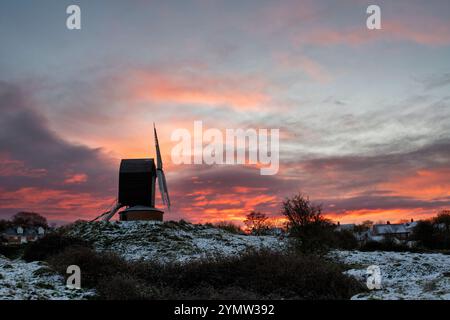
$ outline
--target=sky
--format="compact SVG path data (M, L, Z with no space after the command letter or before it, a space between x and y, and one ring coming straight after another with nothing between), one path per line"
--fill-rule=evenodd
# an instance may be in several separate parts
M428 218L450 205L450 2L446 0L421 1L417 0L375 1L352 0L286 1L219 1L195 0L177 1L117 0L61 1L4 0L0 2L0 218L7 218L19 211L36 211L55 223L94 218L114 204L118 190L118 168L121 158L154 158L153 121L157 126L172 207L164 219L185 219L193 222L242 221L251 210L259 210L279 222L282 200L300 192L322 206L326 217L344 223ZM280 170L276 175L262 176L257 165L177 165L171 161L171 150L177 144L170 138L175 129L184 128L192 131L195 120L203 121L204 127L220 129L280 129ZM68 30L66 9L71 3L81 7L81 30ZM381 7L381 30L368 30L366 9L371 3ZM163 206L157 196L157 206Z

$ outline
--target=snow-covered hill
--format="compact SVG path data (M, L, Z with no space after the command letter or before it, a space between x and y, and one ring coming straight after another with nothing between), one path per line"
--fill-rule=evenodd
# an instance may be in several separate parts
M111 251L117 253L128 260L154 260L162 262L178 261L183 262L195 259L218 255L235 255L249 249L267 248L276 250L283 249L285 245L285 241L273 236L253 236L242 234L237 234L218 228L205 225L191 224L183 221L177 222L136 221L124 222L118 221L114 222L98 222L94 223L80 222L73 224L68 231L69 235L76 236L92 242L98 251Z
M91 295L93 295L93 291L77 290L67 289L63 277L55 274L44 262L36 262L28 263L18 260L12 260L0 255L0 300L59 300L82 299L86 298Z
M65 228L68 234L91 241L97 250L114 252L131 261L140 259L158 261L165 263L172 261L185 262L196 259L219 255L235 255L250 249L265 248L275 250L283 250L287 244L287 240L274 236L252 236L234 233L206 225L196 225L184 222L172 222L79 222ZM351 269L345 272L365 282L366 278L366 268L370 265L377 265L381 268L382 282L382 289L358 294L352 299L450 299L450 255L417 253L341 251L337 250L328 254L331 259L348 264ZM82 299L88 297L92 292L70 290L65 288L63 278L52 273L44 262L25 263L19 260L10 260L0 255L0 299Z

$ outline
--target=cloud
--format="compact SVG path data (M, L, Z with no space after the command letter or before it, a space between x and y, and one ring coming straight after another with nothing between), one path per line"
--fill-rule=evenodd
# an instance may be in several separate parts
M48 188L44 185L37 187L24 187L12 190L5 188L0 188L0 203L1 201L0 214L0 218L6 218L19 211L33 211L45 215L49 221L70 222L79 219L83 219L90 220L107 210L112 206L114 199L111 195L104 195L93 193L80 191L66 190L62 188Z
M297 69L301 70L305 73L311 78L321 83L329 83L332 79L332 77L328 70L322 65L316 61L302 54L292 55L283 54L278 56L278 62L284 67L290 69Z
M200 70L194 71L190 70L182 72L173 70L172 71L154 70L145 70L133 71L128 76L124 77L125 84L129 89L130 99L140 102L146 102L162 104L200 105L214 107L227 107L238 111L249 110L257 110L264 107L270 101L270 97L267 92L268 88L268 84L263 80L253 76L221 75L208 74L208 70Z
M422 80L423 85L425 90L431 90L443 87L450 85L450 72L449 72L441 74L432 76Z
M24 161L22 161L11 159L9 155L5 153L0 154L0 177L7 177L11 176L20 177L42 177L47 175L47 170L42 168L38 168L34 169L26 167Z
M355 46L375 41L383 40L404 41L411 42L422 45L439 46L445 46L450 44L450 23L439 21L431 18L427 18L427 23L415 24L393 21L382 21L382 30L368 30L365 26L341 28L337 29L319 27L308 33L301 34L297 39L299 43L308 44L323 45L327 46L332 45L342 45L340 44Z
M442 176L442 182L447 178L448 172L448 168L450 168L450 140L442 139L428 144L410 151L397 152L393 152L385 154L365 155L354 155L323 157L317 157L302 161L297 162L297 166L293 163L284 163L283 169L295 171L300 169L307 180L311 178L311 181L320 181L316 185L320 188L324 187L328 189L333 188L336 192L341 189L341 193L349 192L358 188L372 188L380 184L397 182L400 179L412 178L419 172L437 172L432 175L423 175L424 178L434 178ZM325 185L330 187L321 186L320 180ZM312 180L313 177L317 177L321 179Z
M240 223L251 210L259 210L274 218L281 218L281 203L284 198L299 192L309 196L313 202L323 204L326 216L343 221L360 221L367 218L376 219L416 218L429 216L450 205L449 183L450 179L450 140L441 140L421 147L415 150L381 155L317 157L306 159L299 158L294 161L284 162L279 175L273 176L260 176L255 168L239 166L187 166L180 168L170 176L169 187L175 199L174 215L194 221L209 221L232 220Z
M197 222L227 220L242 221L247 213L253 210L259 210L274 218L280 217L280 205L283 198L301 191L310 196L314 201L323 203L327 215L341 219L393 214L409 210L416 215L430 214L441 208L449 205L450 157L450 140L441 138L413 150L383 153L372 155L321 156L314 155L303 158L292 150L282 163L279 174L274 176L260 176L258 168L247 166L170 166L167 176L173 207L172 213L167 213L167 219L185 218ZM9 215L21 210L35 210L58 220L71 220L82 217L89 219L108 208L112 203L117 192L117 162L105 156L101 150L73 144L62 139L50 129L45 117L38 112L39 106L34 103L31 94L24 88L1 82L0 87L0 151L1 215Z
M325 208L334 212L339 212L342 214L363 209L369 211L401 209L407 210L410 209L430 209L437 211L438 209L450 206L450 197L442 200L435 200L427 201L419 200L413 197L389 196L368 195L366 196L358 196L332 201L325 202ZM326 207L332 205L329 209Z
M61 217L67 215L67 219L73 219L73 213L80 213L85 208L98 208L101 204L101 199L114 197L116 187L116 171L114 161L103 154L101 150L73 144L62 139L49 128L45 117L38 112L39 106L34 104L31 93L26 88L5 82L0 82L0 144L1 148L0 167L0 182L2 198L2 205L0 209L0 214L13 214L15 210L27 210L31 208L43 214L60 210ZM71 210L67 210L67 199L71 199ZM53 197L54 209L49 208ZM75 210L77 201L78 196L78 210ZM85 214L94 212L91 210Z
M259 210L273 217L279 216L281 200L286 195L297 189L297 182L286 180L281 176L261 176L257 168L242 166L208 166L204 165L186 166L177 170L176 176L171 176L169 188L175 198L173 212L179 217L187 218L192 221L214 221L233 220L237 222L242 222L250 211Z
M88 179L88 177L86 174L82 173L77 173L79 174L75 174L71 175L66 179L63 181L67 184L77 184L86 183Z

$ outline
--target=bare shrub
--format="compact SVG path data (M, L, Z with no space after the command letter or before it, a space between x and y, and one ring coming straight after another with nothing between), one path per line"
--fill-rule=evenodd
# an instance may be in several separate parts
M97 299L112 300L171 299L348 299L353 295L364 290L358 281L342 273L343 269L340 265L325 260L316 256L264 251L250 251L236 257L222 257L209 260L198 260L182 264L178 263L162 264L154 262L128 262L113 254L95 252L90 248L69 248L47 260L60 273L65 275L67 266L73 264L78 265L82 272L82 287L96 289Z
M290 235L294 238L292 242L294 248L303 252L323 252L333 245L334 236L333 235L333 224L328 220L323 217L321 205L316 205L311 202L308 197L301 194L297 194L290 198L286 198L283 202L282 207L282 213L288 220L287 225Z
M268 222L268 217L264 214L260 212L256 211L252 211L247 215L245 221L244 219L244 223L246 226L248 231L253 234L257 235L261 235L266 233L269 230L270 226Z
M218 222L213 225L215 227L226 231L235 234L244 234L243 230L237 225L231 222L225 221L221 221L223 222Z
M63 251L64 250L69 247L91 247L90 243L82 239L65 235L58 233L52 233L46 235L42 238L34 242L28 244L25 248L23 256L23 259L28 262L33 261L42 261L51 256Z
M132 266L116 254L107 252L103 253L99 253L90 248L84 247L70 247L46 260L61 274L67 276L66 271L68 266L72 265L76 265L80 267L82 274L82 286L89 287L95 287L100 283L113 277L119 274L127 275L128 274L132 274L129 269Z

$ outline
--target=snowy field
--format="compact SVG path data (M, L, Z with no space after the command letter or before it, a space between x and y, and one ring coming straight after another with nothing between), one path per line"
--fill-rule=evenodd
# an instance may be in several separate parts
M69 234L91 241L98 251L113 251L128 260L152 260L164 263L172 261L182 262L215 256L228 256L238 254L246 250L265 248L273 250L283 250L286 246L286 240L276 236L253 236L230 233L224 230L203 225L195 225L183 222L105 222L91 223L81 222L73 225L67 230ZM336 250L329 254L330 258L347 264L351 270L345 272L365 283L367 266L378 265L381 270L381 290L366 291L356 295L351 299L443 299L450 300L450 255L389 252L375 252L341 251ZM54 274L44 262L26 263L20 260L10 260L0 255L0 300L21 299L85 299L94 292L69 290L65 287L63 277Z
M251 248L256 249L262 248L283 249L284 242L275 237L267 236L260 237L234 234L221 229L185 223L159 222L116 222L108 223L104 222L90 223L76 223L69 231L70 235L75 235L93 243L98 251L113 251L128 260L156 260L162 262L176 261L183 262L206 257L235 255ZM50 300L85 299L94 294L93 292L72 290L65 287L64 278L52 272L45 262L37 262L27 263L21 260L12 260L0 255L0 300L36 300L41 299Z
M55 275L44 262L36 262L28 263L18 260L10 260L5 257L0 255L0 300L61 300L84 299L93 294L93 292L78 290L73 290L66 288L63 276Z
M404 299L412 300L450 300L450 255L401 252L370 252L348 251L335 251L329 254L339 261L346 263L352 267L347 273L364 282L367 280L366 268L371 265L378 265L381 270L381 289L359 294L351 298L357 300L375 299L394 300Z

